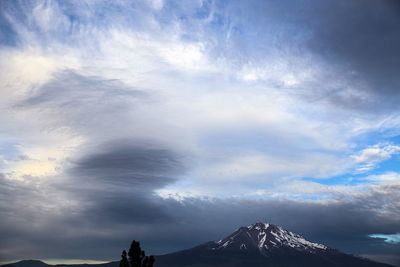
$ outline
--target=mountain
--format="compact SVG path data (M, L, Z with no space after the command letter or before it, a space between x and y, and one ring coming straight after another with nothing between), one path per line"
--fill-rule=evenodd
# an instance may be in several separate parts
M117 267L119 266L119 262L112 262L96 264L61 264L53 265L47 264L39 260L23 260L18 262L2 265L0 267Z
M376 262L340 252L327 246L306 240L303 236L286 230L279 226L271 224L260 223L256 223L245 227L241 227L225 238L221 240L208 242L190 249L164 255L156 256L155 267L394 267L391 265ZM40 261L30 260L0 266L3 267L50 267L54 266L59 267L118 267L120 262L113 262L101 264L50 265Z
M15 263L14 263L2 265L1 267L47 267L51 266L39 260L23 260Z
M160 256L156 257L156 267L163 267L251 267L349 267L388 267L392 265L374 262L370 260L342 253L327 246L309 241L302 236L286 230L279 226L271 224L257 223L245 227L241 227L230 235L223 239L218 241L208 242L199 246L186 250Z

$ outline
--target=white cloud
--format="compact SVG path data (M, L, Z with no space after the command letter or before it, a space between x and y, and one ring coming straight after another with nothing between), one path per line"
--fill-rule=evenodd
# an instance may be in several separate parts
M302 57L293 54L284 59L279 55L272 55L266 63L260 64L244 64L237 73L238 78L248 82L266 82L273 83L277 86L285 88L294 88L313 81L320 78L323 74L320 70L322 67L320 62L317 62L317 59L312 59L310 55L302 55ZM309 63L313 61L313 65Z
M373 175L369 175L366 177L365 178L366 181L371 182L374 184L379 185L385 186L388 185L400 185L400 173L390 171L381 174Z
M314 154L307 157L283 155L281 156L268 153L256 153L246 154L246 152L242 152L241 155L236 155L229 159L223 160L219 162L211 163L198 175L202 177L202 180L212 180L213 182L238 181L245 179L247 184L253 181L258 182L266 182L277 179L282 179L286 177L298 177L325 178L344 171L350 167L346 165L346 160L330 155L318 154Z
M370 234L369 237L374 238L383 239L384 241L385 242L395 244L399 244L400 242L400 233L395 233L397 234Z
M0 93L3 95L0 101L3 105L10 104L23 97L32 91L37 87L43 84L51 79L53 74L66 68L73 69L79 69L79 62L76 58L67 56L68 55L49 54L42 51L38 48L26 48L28 49L21 50L13 49L0 51L0 57L3 59L0 63L0 70L1 68L0 79L2 82L0 86Z
M163 8L164 4L164 0L148 0L153 8L157 10L161 10Z
M391 156L400 152L400 146L395 145L391 144L379 144L363 149L360 153L354 156L353 157L355 161L358 166L356 170L359 172L366 172L371 170L375 168L379 163L384 161L390 158Z

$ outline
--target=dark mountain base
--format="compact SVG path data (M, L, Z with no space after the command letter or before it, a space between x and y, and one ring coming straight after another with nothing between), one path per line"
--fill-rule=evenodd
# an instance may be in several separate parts
M202 252L198 251L199 247L194 249L165 255L156 257L156 266L159 267L392 267L391 265L383 264L341 253L306 255L291 253L276 253L268 255L258 255L254 253L239 252L228 252L212 251Z

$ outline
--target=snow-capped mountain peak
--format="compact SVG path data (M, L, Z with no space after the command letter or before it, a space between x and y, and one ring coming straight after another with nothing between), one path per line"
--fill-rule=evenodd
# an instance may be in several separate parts
M303 236L294 233L286 230L279 226L272 224L258 222L246 227L241 227L227 237L216 242L212 249L215 250L235 249L244 250L259 250L262 254L280 248L285 248L314 253L318 251L329 249L326 246L306 240Z
M210 267L221 266L242 267L255 266L274 267L278 266L295 267L336 267L340 266L369 267L395 267L385 264L378 263L354 256L343 253L339 251L320 244L308 241L302 236L286 230L279 226L273 224L263 223L256 223L245 227L241 227L231 234L222 240L207 242L187 250L169 254L158 257L157 262L157 266L164 267L179 266L183 267L196 266Z

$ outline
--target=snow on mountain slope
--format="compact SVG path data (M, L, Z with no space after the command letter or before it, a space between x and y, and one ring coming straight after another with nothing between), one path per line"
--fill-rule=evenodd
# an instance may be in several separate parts
M262 253L271 250L284 247L311 253L328 250L328 247L324 246L324 245L308 241L302 236L286 230L279 226L271 224L261 223L256 223L245 227L241 227L229 236L216 242L214 246L211 247L212 250L236 249L243 250L258 250Z

